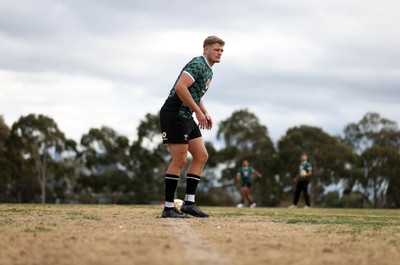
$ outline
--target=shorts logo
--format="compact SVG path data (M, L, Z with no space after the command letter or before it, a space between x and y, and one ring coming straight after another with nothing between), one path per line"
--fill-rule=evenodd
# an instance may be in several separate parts
M189 140L188 139L188 134L185 134L184 137L185 141Z
M167 133L166 132L162 132L162 136L163 140L167 140Z

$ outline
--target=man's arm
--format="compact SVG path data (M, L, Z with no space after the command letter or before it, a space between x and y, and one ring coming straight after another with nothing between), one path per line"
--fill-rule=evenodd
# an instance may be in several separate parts
M207 118L201 109L196 103L191 95L189 91L189 87L193 84L193 80L187 73L183 72L180 77L175 86L175 91L184 104L185 104L194 112L195 112L199 125L200 129L204 129L208 127L208 123Z
M255 172L253 172L255 176L256 176L260 178L262 177L262 174L260 173L256 170L253 171Z
M207 121L207 125L206 129L210 130L211 129L213 125L213 121L211 117L205 107L203 100L201 98L199 105L200 108L204 115L205 115L208 122Z

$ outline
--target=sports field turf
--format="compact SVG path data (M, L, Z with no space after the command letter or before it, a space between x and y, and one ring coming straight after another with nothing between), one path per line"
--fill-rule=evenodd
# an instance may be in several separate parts
M16 205L2 204L0 208L0 264L42 265L85 264L131 264L143 265L148 264L214 264L350 264L400 264L400 210L310 209L261 208L247 209L202 207L213 216L207 219L172 220L159 218L161 206L59 205Z

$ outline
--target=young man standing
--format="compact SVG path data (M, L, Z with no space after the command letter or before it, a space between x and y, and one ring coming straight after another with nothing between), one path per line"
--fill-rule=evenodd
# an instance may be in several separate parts
M299 166L299 170L298 175L293 179L296 183L295 194L294 193L293 205L289 207L292 208L297 208L297 204L299 200L301 193L302 192L303 192L305 200L306 206L303 208L309 208L310 206L310 197L308 193L308 189L309 179L311 177L312 173L312 167L310 162L308 162L308 158L306 154L301 155L301 162Z
M198 183L199 183L203 168L208 158L208 154L205 145L200 129L211 129L213 124L212 118L207 111L201 98L207 91L213 76L212 67L215 63L219 63L222 55L225 43L223 40L215 36L210 36L205 39L203 46L203 55L193 59L183 68L160 112L161 129L162 133L163 143L168 145L168 149L171 155L171 162L167 170L165 178L165 206L162 213L162 218L185 218L187 214L197 217L208 217L208 215L195 205L195 195ZM186 179L186 193L183 204L180 211L174 207L174 196L181 172L187 161L187 152L190 152L192 156L192 161L188 169ZM197 125L192 116L194 112L198 123Z
M236 206L241 209L244 205L244 199L248 200L249 204L249 207L252 208L256 207L256 203L253 200L250 194L250 190L252 185L252 181L253 175L258 177L262 177L262 175L257 171L253 168L249 166L249 162L246 160L244 160L242 166L238 171L236 177L238 181L242 181L241 195L242 197L241 202Z

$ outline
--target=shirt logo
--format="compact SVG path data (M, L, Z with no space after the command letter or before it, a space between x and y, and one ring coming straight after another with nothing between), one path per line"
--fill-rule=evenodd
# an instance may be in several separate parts
M211 81L209 78L206 83L206 85L205 89L207 90L209 88Z
M162 132L162 134L161 135L163 140L167 140L168 138L167 137L167 133L166 132Z
M188 134L185 134L184 136L184 140L187 141L188 139Z
M206 85L204 89L202 89L202 92L203 94L206 93L206 92L208 89L210 85L211 81L210 78L206 83Z

